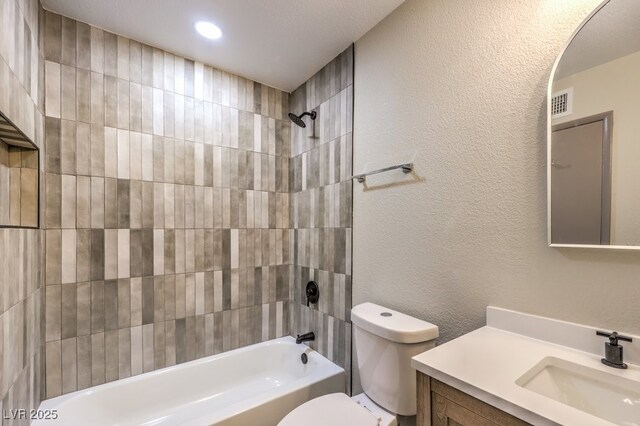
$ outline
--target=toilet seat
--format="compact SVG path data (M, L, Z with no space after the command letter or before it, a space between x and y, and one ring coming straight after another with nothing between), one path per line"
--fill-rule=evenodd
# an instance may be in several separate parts
M379 426L378 419L365 408L360 405L344 393L333 393L316 398L301 405L290 412L278 425L279 426L350 426Z

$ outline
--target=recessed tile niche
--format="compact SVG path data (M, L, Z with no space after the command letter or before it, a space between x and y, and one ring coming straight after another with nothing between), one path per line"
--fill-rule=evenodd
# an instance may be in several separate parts
M38 191L39 179L38 175L39 151L35 145L0 112L0 227L38 228L39 224L39 200Z

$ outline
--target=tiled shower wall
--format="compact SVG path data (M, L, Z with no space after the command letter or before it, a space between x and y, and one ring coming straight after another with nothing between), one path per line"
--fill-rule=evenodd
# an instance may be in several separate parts
M312 347L347 370L347 391L350 392L351 350L351 323L350 319L351 295L352 177L353 88L353 46L351 46L291 94L291 109L297 114L307 111L316 111L318 117L313 122L306 116L307 128L292 125L291 194L291 214L294 231L294 277L291 334L315 331L316 341L311 343ZM320 298L317 306L306 307L305 286L310 279L316 281L320 289Z
M46 11L44 23L46 146L45 152L46 314L46 398L265 340L289 334L290 284L293 275L292 234L290 227L289 161L290 149L289 94Z
M0 236L0 413L8 413L12 410L36 408L41 400L42 335L41 331L42 231L35 229L15 229L1 228ZM41 146L43 123L41 111L41 59L39 45L39 18L40 8L38 0L0 0L0 110L24 132L36 145ZM4 417L2 424L24 424L27 420L13 421ZM0 201L1 209L7 207L9 200L3 197ZM30 167L37 167L37 161L30 157Z

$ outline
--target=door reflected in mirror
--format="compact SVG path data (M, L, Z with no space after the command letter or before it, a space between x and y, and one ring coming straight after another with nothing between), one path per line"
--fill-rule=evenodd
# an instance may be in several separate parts
M549 101L550 125L548 160L549 244L556 245L622 246L640 248L640 24L640 1L610 0L599 7L575 35L561 56L551 80Z

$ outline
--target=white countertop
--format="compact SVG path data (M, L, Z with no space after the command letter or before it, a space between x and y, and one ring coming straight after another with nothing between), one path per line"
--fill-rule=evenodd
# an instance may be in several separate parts
M412 361L413 368L517 417L534 425L552 424L588 426L589 425L611 425L611 423L516 385L516 380L545 357L552 356L580 364L612 374L640 381L640 367L630 364L628 370L617 370L604 366L600 361L600 356L488 326L481 328L414 357Z

